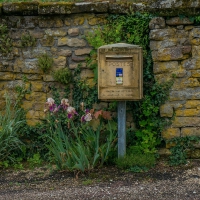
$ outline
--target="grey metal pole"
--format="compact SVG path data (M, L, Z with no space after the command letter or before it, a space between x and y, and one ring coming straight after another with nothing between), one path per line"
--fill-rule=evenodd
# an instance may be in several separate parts
M119 101L118 104L118 158L120 157L124 157L126 153L126 101Z

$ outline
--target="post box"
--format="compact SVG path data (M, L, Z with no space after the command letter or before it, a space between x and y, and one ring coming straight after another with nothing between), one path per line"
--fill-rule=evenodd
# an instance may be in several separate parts
M108 100L129 101L140 100L143 96L143 61L142 48L137 45L133 45L122 43L113 44L102 46L98 49L98 98L102 100Z

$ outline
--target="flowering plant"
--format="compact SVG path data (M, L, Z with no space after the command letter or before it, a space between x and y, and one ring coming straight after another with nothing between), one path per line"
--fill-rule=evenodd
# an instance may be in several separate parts
M57 106L55 103L55 100L52 98L48 98L46 103L45 104L47 107L48 108L44 110L44 112L48 112L48 111L53 114L53 113L55 114L59 112L59 111L63 111L66 112L68 119L71 119L75 116L73 115L78 115L78 114L75 109L74 107L70 106L68 99L63 99L61 100L61 104Z

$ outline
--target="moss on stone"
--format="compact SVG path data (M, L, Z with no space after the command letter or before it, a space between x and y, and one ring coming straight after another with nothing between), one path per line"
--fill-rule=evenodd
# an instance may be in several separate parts
M66 2L61 2L57 3L53 2L48 2L46 3L39 3L38 9L38 13L41 14L70 14L72 9L74 5L74 3Z

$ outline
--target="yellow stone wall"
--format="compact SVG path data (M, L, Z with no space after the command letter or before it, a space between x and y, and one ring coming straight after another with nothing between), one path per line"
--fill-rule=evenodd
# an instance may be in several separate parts
M162 17L154 17L150 23L150 47L152 51L152 56L154 63L153 67L155 78L158 82L162 83L175 77L173 86L170 92L169 100L160 108L160 113L161 117L170 117L174 116L172 123L161 135L166 139L170 139L174 137L187 136L200 136L200 64L200 40L199 42L200 34L200 27L195 25L193 20L186 18L173 17L169 19L166 19Z
M56 83L51 73L57 69L68 68L72 71L77 67L79 63L82 63L82 69L81 78L89 78L88 83L93 83L89 80L94 77L92 70L89 69L86 64L86 58L92 49L85 38L86 33L99 25L102 25L105 21L107 14L92 14L84 13L80 14L72 14L60 16L14 16L2 15L0 19L0 23L3 23L7 25L9 29L9 36L12 40L13 47L12 52L7 55L0 55L0 101L3 106L5 92L8 91L11 95L16 96L15 90L17 86L23 87L23 83L22 79L24 75L28 80L25 85L25 89L30 89L30 93L25 95L22 106L27 112L26 116L28 124L33 125L44 117L44 106L47 98L52 96L52 86L61 89L65 87L57 82ZM53 66L51 71L45 74L38 66L38 57L44 53L48 53L53 59ZM36 40L36 45L32 47L22 47L21 42L21 37L23 34L29 32Z

